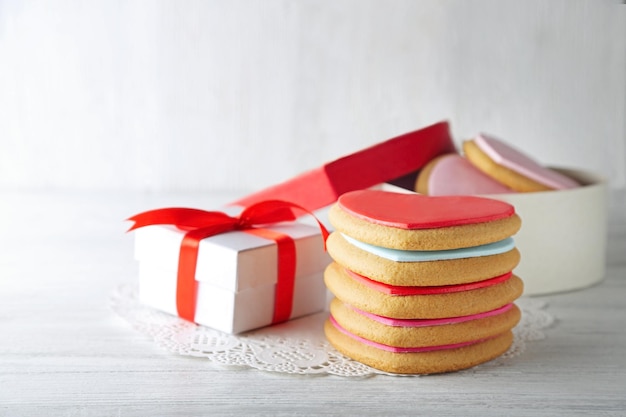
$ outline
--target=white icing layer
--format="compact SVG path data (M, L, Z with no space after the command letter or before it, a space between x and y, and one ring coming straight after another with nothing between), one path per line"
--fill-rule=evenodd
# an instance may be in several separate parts
M429 251L416 251L402 250L386 248L369 244L359 241L344 234L341 235L351 244L363 250L383 258L398 262L416 262L446 260L459 259L494 255L508 252L515 247L514 239L510 237L500 241L488 244L472 247L457 249Z

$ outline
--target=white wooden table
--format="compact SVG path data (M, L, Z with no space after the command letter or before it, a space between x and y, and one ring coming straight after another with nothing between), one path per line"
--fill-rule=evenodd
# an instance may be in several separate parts
M211 208L231 200L229 195L166 195L119 193L25 193L4 191L0 193L0 416L72 416L295 415L464 415L494 416L513 415L626 415L626 221L621 209L612 211L607 277L600 285L581 291L543 297L549 304L548 310L558 321L546 334L547 339L529 344L525 353L503 366L479 372L464 372L416 378L377 376L360 380L329 376L291 376L248 369L236 371L214 369L202 360L171 354L161 349L114 314L109 307L109 296L118 285L136 281L137 268L132 255L132 237L124 233L128 225L122 219L145 209L176 205Z

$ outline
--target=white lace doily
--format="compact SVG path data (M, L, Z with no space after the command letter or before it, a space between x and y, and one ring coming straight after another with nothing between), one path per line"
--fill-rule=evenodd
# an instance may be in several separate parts
M260 329L239 335L231 335L203 326L199 326L176 317L139 304L136 289L130 286L121 286L111 298L113 310L140 332L154 339L157 344L171 352L183 355L204 358L216 366L229 367L249 367L266 371L297 374L329 374L347 377L362 377L386 373L372 368L346 357L337 351L326 341L323 331L323 323L329 312L323 312L277 325ZM545 336L543 331L554 322L554 317L545 311L546 303L540 300L523 297L515 302L522 311L522 319L513 331L515 338L511 347L506 353L495 360L481 366L493 366L521 354L529 341L542 340Z

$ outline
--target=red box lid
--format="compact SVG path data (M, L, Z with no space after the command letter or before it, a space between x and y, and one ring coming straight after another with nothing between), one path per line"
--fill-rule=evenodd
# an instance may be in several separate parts
M439 155L456 151L449 132L449 126L447 122L438 123L388 140L325 164L320 167L304 173L286 181L254 193L232 203L236 205L247 206L263 200L276 199L289 201L312 211L319 209L335 202L341 194L359 189L363 189L407 175L420 169L429 161Z

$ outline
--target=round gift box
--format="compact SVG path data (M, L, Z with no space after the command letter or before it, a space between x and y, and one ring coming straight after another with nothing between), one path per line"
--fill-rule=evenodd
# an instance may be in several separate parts
M599 282L604 278L606 270L607 224L607 202L608 196L606 180L592 173L574 169L553 168L577 181L582 185L574 189L526 193L486 195L487 197L505 201L513 205L522 220L522 227L514 237L521 256L520 263L514 272L524 281L524 295L537 295L568 291L584 288Z

